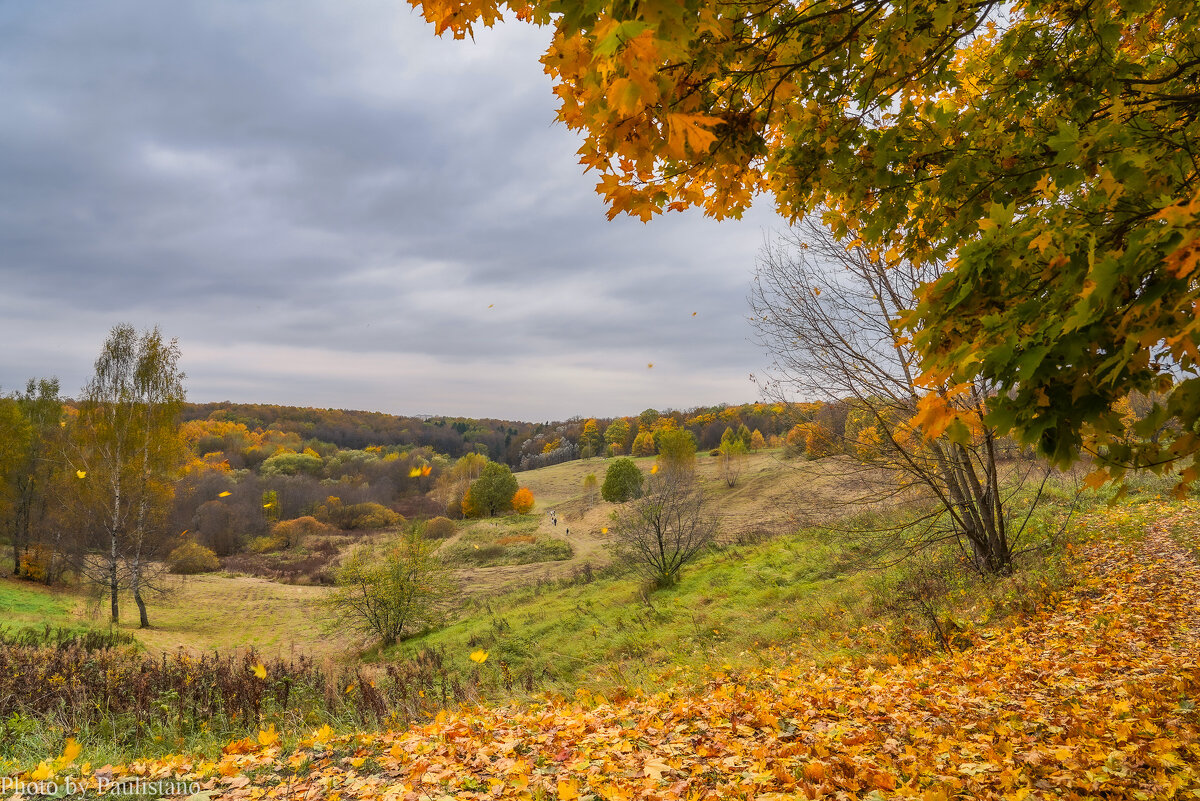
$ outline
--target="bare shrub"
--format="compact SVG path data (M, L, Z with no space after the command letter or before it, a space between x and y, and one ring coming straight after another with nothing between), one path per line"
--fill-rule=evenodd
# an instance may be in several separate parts
M702 493L694 477L684 472L671 470L651 478L649 490L645 495L626 504L614 516L614 549L619 560L637 569L660 586L669 586L676 582L682 568L713 543L717 529L716 519L704 509Z

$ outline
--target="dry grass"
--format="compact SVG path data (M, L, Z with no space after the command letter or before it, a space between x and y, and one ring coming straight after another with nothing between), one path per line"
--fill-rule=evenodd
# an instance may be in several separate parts
M279 583L255 577L210 574L176 578L168 595L148 601L151 630L138 629L136 609L131 598L123 599L121 629L133 634L153 653L172 652L181 648L196 653L214 650L253 648L263 654L282 658L302 654L319 659L343 660L354 645L349 637L325 635L320 605L328 590L320 587ZM93 624L104 625L107 621L107 603L91 608Z

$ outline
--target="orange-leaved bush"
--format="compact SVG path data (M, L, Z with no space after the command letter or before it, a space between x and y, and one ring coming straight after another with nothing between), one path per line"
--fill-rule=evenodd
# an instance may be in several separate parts
M534 506L535 500L531 490L527 487L520 487L512 497L512 508L519 514L523 515L529 513Z

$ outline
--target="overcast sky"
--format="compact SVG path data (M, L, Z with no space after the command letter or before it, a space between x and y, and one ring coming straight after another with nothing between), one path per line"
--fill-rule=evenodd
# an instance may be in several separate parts
M180 342L190 399L545 420L755 400L759 393L748 377L766 362L746 321L748 283L762 238L782 225L764 203L743 221L717 223L694 214L608 222L594 182L577 163L578 138L554 120L555 100L538 60L550 33L512 22L467 41L439 40L403 0L0 2L0 391L19 389L28 377L58 375L67 395L79 393L113 324L159 327Z

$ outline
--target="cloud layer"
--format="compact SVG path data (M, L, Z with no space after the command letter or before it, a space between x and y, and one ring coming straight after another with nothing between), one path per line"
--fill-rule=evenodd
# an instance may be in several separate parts
M756 397L747 375L763 362L745 321L747 281L765 230L780 223L764 209L735 224L679 214L644 224L624 218L611 222L576 160L577 138L554 121L554 97L537 61L549 34L517 23L483 32L474 43L440 40L403 2L107 2L71 4L30 3L0 5L0 250L0 390L13 390L31 376L58 375L69 395L83 385L109 328L118 321L160 328L181 341L190 398L535 419L635 413L644 407L683 407Z

